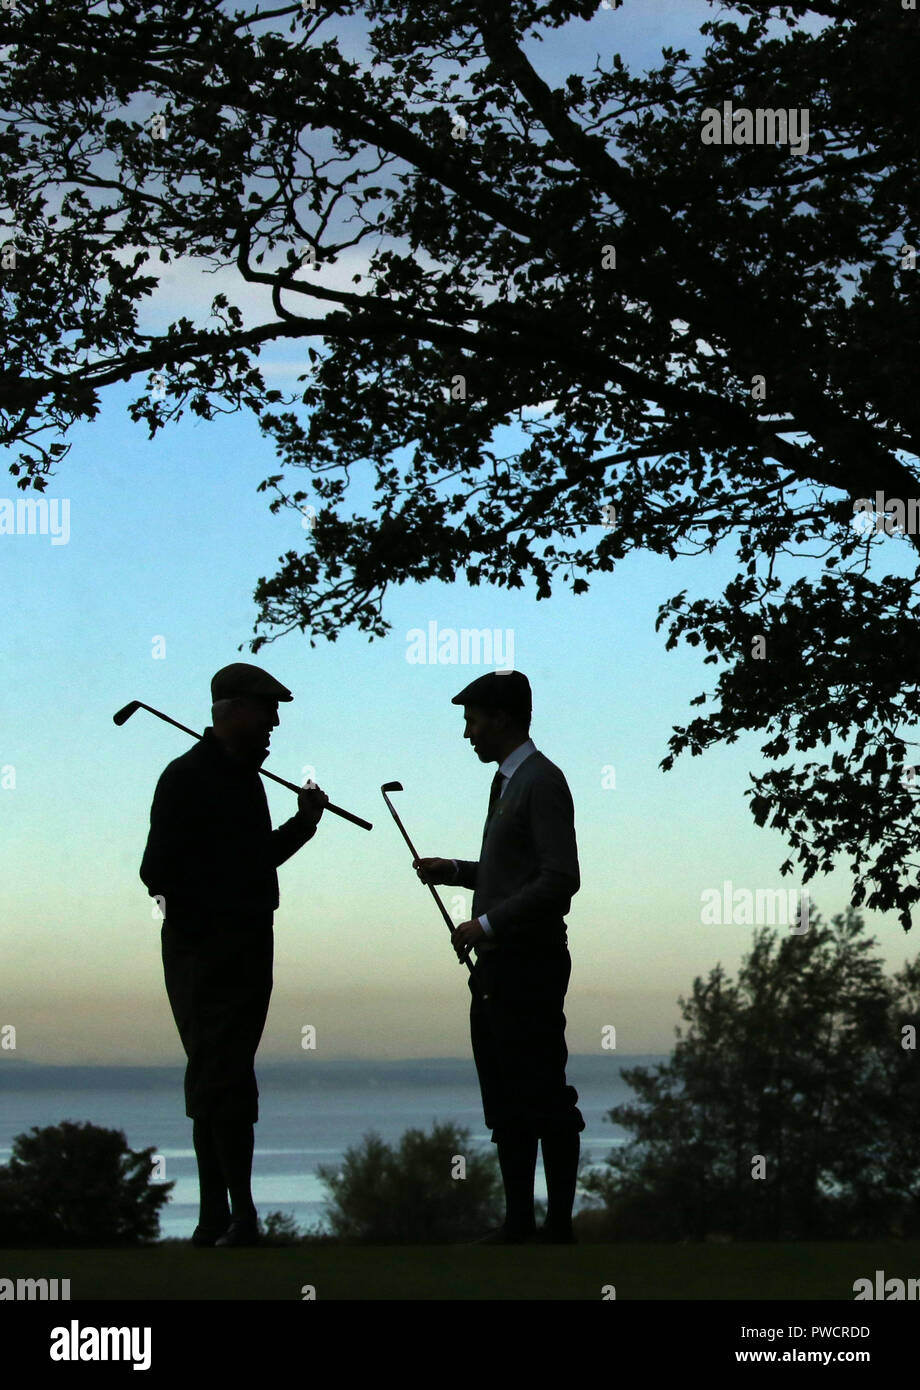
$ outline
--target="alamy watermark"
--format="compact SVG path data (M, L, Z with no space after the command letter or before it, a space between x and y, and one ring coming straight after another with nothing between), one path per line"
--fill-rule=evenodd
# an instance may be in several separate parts
M0 535L51 535L51 545L66 545L70 540L70 499L40 498L0 499Z
M406 633L406 660L411 664L485 665L510 671L514 668L514 633L512 629L467 629L439 628L436 620L429 620L427 629L413 628Z
M874 530L876 534L884 531L888 536L899 532L916 536L920 530L920 498L912 497L905 500L897 497L886 498L883 490L878 490L874 499L864 498L857 499L853 504L854 518L861 513L865 520L859 521L857 529L864 534L872 530L872 518L874 518Z
M733 108L732 100L725 100L721 111L717 108L704 108L701 113L701 142L706 145L788 145L795 155L807 155L809 146L809 108Z
M131 1361L134 1370L148 1370L151 1364L151 1328L134 1326L103 1326L81 1325L78 1319L71 1319L69 1326L57 1326L51 1329L49 1353L51 1361Z
M0 1277L0 1301L20 1300L25 1301L49 1301L70 1300L70 1278L46 1277L33 1278L29 1277Z
M906 1281L898 1277L886 1278L884 1270L876 1269L874 1273L874 1280L866 1276L857 1278L853 1284L854 1301L866 1300L891 1301L915 1301L920 1299L920 1279L909 1277Z
M809 894L805 888L776 889L758 888L754 890L733 887L731 880L724 880L721 889L711 888L702 890L700 920L703 925L789 925L792 934L805 934L809 925Z

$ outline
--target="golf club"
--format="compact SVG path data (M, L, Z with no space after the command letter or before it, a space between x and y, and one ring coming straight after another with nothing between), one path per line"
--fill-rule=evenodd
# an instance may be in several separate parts
M140 708L144 709L161 719L171 724L196 739L200 739L202 735L141 701L132 701L116 713L113 717L113 722L120 727ZM373 828L371 823L329 802L324 809L369 831ZM297 793L303 790L295 784L272 773L263 768L259 768L260 774Z
M381 792L388 807L416 861L420 858L398 815L388 795L389 792L405 790L400 782L394 781L381 785ZM438 893L432 884L426 884L430 891L452 936L454 931L454 925ZM462 956L457 957L467 966L474 983L473 966L469 958L471 947L467 947ZM488 999L487 995L483 993L477 984L477 989L483 999Z

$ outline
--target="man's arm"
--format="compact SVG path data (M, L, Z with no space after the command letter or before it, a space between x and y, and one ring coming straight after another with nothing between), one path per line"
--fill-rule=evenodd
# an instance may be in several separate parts
M297 813L271 833L272 860L276 869L314 837L321 817L329 801L327 794L318 787L302 787L297 794Z
M432 885L459 886L475 889L479 864L475 861L461 861L436 857L414 859L413 865L421 882ZM466 947L473 944L483 936L492 936L487 920L484 924L480 918L467 923L461 923L453 932L453 946L461 958Z
M449 886L461 886L470 890L475 890L477 884L478 868L478 861L472 861L452 860L453 872L452 878L444 882Z
M273 863L276 868L289 858L314 836L328 798L317 786L301 788L298 797L298 810L294 816L272 831L272 847Z
M520 939L529 935L533 923L564 914L568 910L571 897L578 891L580 884L572 798L564 779L559 776L539 776L532 785L528 799L529 829L537 863L536 873L524 886L501 902L491 904L488 909L488 923L496 941Z
M462 886L469 889L475 889L477 880L478 862L428 857L414 860L413 864L421 881L426 884L450 886Z
M202 827L206 822L195 780L172 767L166 767L158 780L151 807L149 835L138 874L151 896L188 902L207 896L202 887L200 845Z
M297 814L272 831L272 861L275 867L281 865L314 836L316 831L316 824L308 822Z

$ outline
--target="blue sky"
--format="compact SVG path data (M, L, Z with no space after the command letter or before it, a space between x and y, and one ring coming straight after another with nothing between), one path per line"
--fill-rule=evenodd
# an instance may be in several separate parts
M276 917L275 993L260 1056L281 1060L299 1056L302 1026L317 1029L317 1055L384 1057L467 1055L466 976L379 794L381 782L403 781L399 803L408 831L424 854L476 856L491 776L462 740L462 715L449 699L485 667L410 663L405 657L412 628L489 628L513 633L514 662L534 687L534 742L565 771L575 799L583 887L569 917L573 972L567 1008L570 1052L598 1051L604 1025L614 1024L620 1053L670 1050L679 996L720 960L732 972L751 943L751 926L700 924L701 893L730 879L736 887L790 887L778 870L787 853L782 837L754 826L742 792L761 763L756 737L660 772L670 730L690 718L689 699L714 683L714 673L693 650L667 653L654 625L658 604L681 588L713 595L732 573L731 556L690 560L632 557L578 598L468 588L464 582L399 588L387 599L388 638L371 643L357 632L312 649L295 633L249 654L255 581L274 572L280 554L309 542L293 512L272 516L257 484L277 467L273 451L250 415L184 420L150 440L125 412L144 384L139 381L106 392L98 420L71 431L72 449L47 492L70 503L70 538L58 547L46 536L0 536L0 577L5 598L0 768L14 768L15 785L0 788L0 948L4 964L0 1025L16 1026L17 1058L51 1062L176 1062L182 1056L162 985L158 924L138 875L153 788L162 767L189 747L185 736L142 712L118 730L111 715L130 699L142 699L199 730L209 721L209 677L231 660L256 660L292 689L267 767L296 782L312 771L333 800L374 821L372 834L326 815L316 838L280 871L282 903ZM707 5L631 3L533 49L546 75L590 64L614 25L626 61L653 64L660 43L689 44ZM191 263L168 269L148 326L205 308L219 286L254 314L259 298ZM851 880L844 869L811 885L812 898L826 918L846 907ZM870 918L892 968L916 952L895 916ZM290 389L298 365L289 346L264 355L279 383ZM267 784L276 824L295 808L292 793ZM468 917L469 896L443 890L448 906ZM11 478L0 497L17 496Z

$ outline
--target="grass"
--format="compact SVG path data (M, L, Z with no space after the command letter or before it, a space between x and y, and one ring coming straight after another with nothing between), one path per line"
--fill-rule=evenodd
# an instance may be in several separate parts
M920 1241L775 1243L712 1245L587 1244L571 1247L471 1247L467 1246L363 1247L323 1244L235 1250L197 1250L182 1242L165 1242L140 1250L0 1250L0 1278L70 1277L71 1300L301 1300L303 1286L311 1284L320 1300L602 1300L605 1286L614 1285L617 1300L827 1299L853 1301L853 1281L882 1269L887 1277L920 1277Z

